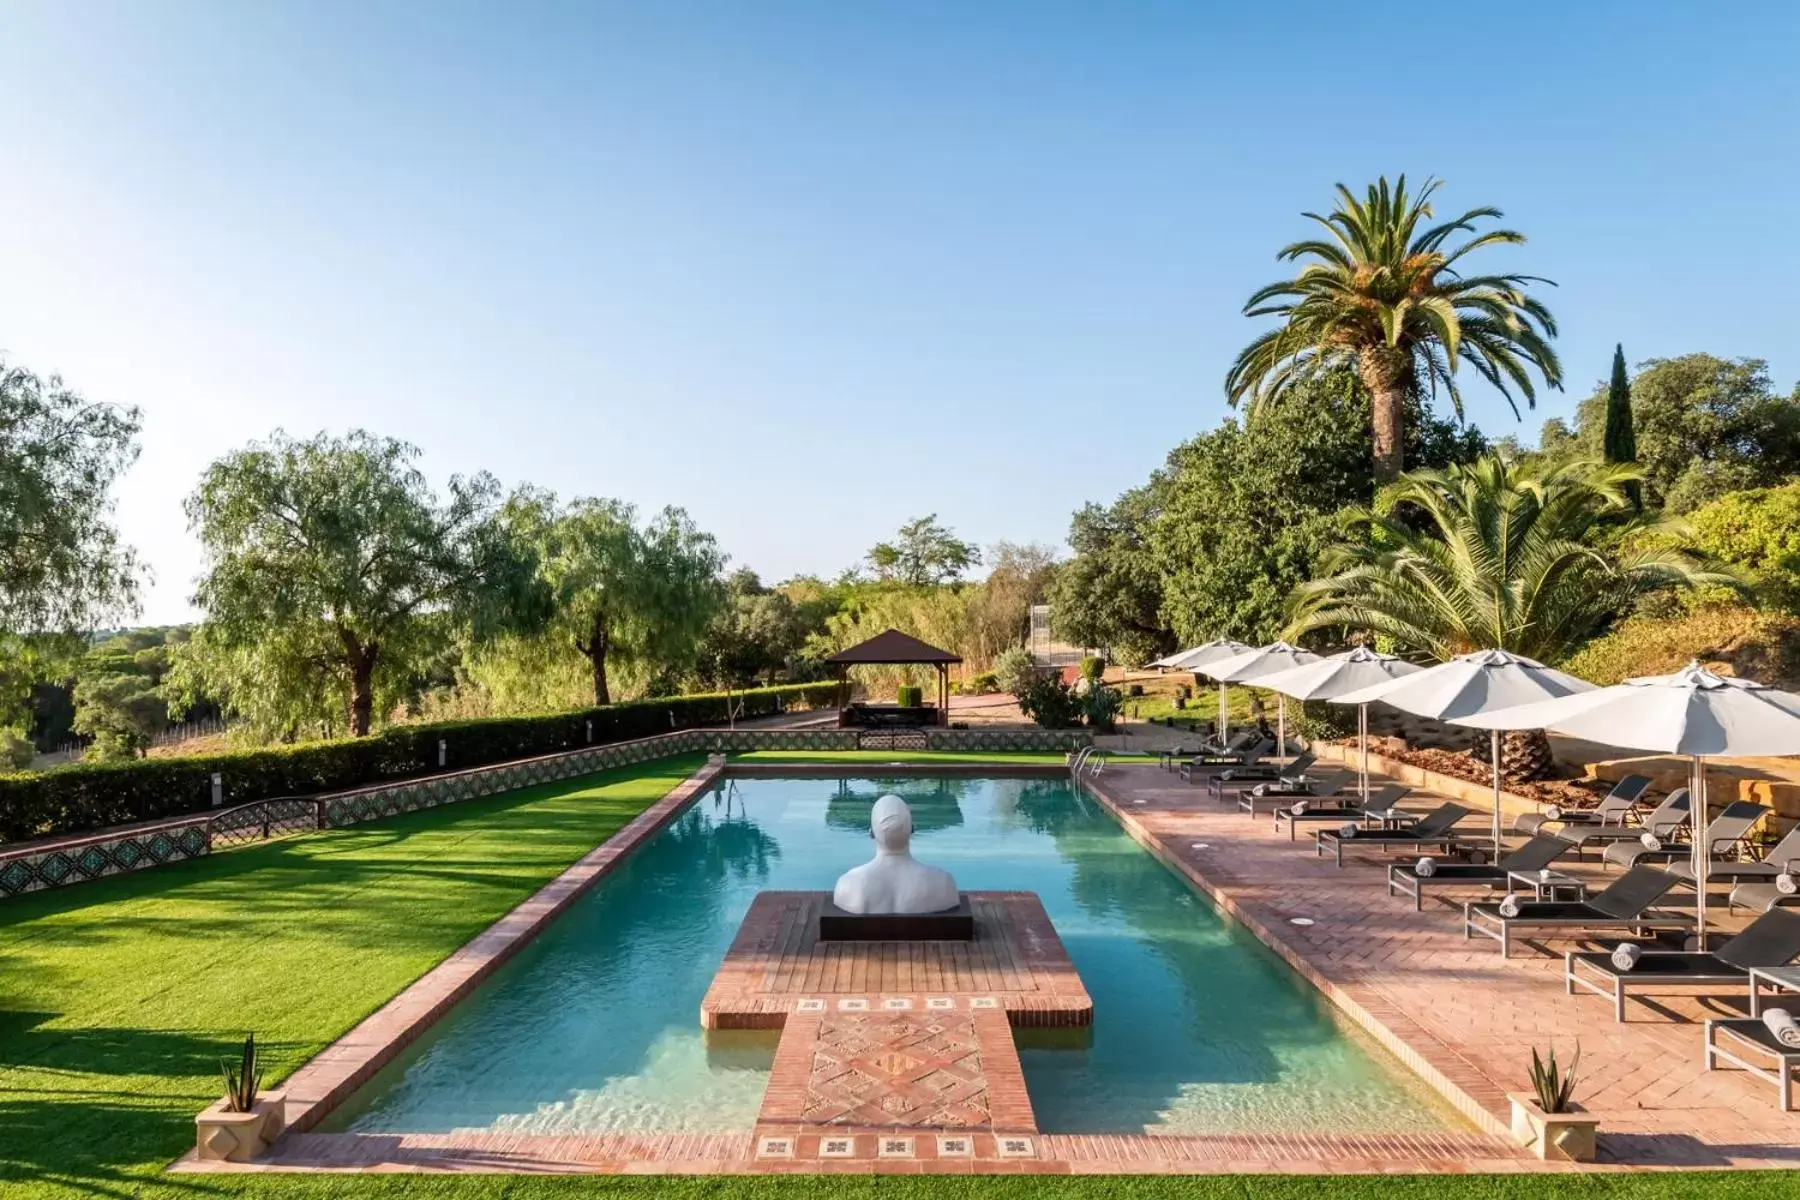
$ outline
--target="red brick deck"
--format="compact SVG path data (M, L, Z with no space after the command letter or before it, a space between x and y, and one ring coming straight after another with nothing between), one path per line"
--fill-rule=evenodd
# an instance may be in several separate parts
M1631 1001L1626 1024L1615 1023L1609 1002L1587 995L1566 996L1562 982L1562 942L1501 960L1495 941L1461 937L1460 892L1453 908L1444 894L1415 914L1410 900L1385 896L1385 859L1347 851L1344 869L1314 855L1307 839L1294 844L1265 817L1253 818L1207 800L1204 790L1152 766L1110 767L1089 782L1134 837L1206 892L1330 997L1338 1008L1431 1082L1479 1126L1498 1133L1506 1127L1508 1093L1526 1090L1530 1048L1554 1045L1565 1055L1580 1045L1583 1075L1577 1098L1601 1117L1603 1159L1617 1164L1704 1167L1793 1167L1800 1164L1800 1114L1777 1111L1773 1087L1742 1072L1703 1070L1701 1018L1743 1008L1741 996L1714 1002L1669 995Z
M781 1028L790 1012L807 1010L827 997L858 996L878 1009L885 998L921 994L921 1010L927 1000L983 998L983 1007L999 1007L1018 1026L1088 1025L1093 1017L1093 1005L1037 896L1026 892L968 892L978 935L971 942L819 942L816 923L825 893L771 891L757 895L701 1005L701 1024L708 1028Z

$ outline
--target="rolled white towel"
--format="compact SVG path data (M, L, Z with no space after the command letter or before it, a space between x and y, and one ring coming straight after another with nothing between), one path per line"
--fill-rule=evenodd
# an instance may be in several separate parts
M1220 772L1218 778L1223 781L1230 781L1234 779L1235 775L1234 771L1229 768Z
M1790 895L1800 894L1800 877L1789 871L1784 871L1775 877L1774 884L1777 892L1782 895Z
M1541 882L1548 882L1552 876L1553 872L1548 868L1540 868L1538 872L1538 877Z
M1417 877L1424 878L1434 877L1437 866L1435 859L1426 855L1418 859L1415 865L1415 873Z
M1506 918L1514 918L1518 916L1521 910L1520 902L1516 896L1508 895L1499 902L1498 909L1499 914Z
M1613 950L1610 957L1613 965L1619 972L1629 972L1634 969L1642 953L1642 947L1635 943L1629 942L1623 942Z
M1290 810L1291 814L1297 817L1305 814L1308 810L1308 802L1305 800L1299 800L1290 806Z
M1655 833L1647 831L1641 835L1639 841L1645 848L1651 851L1658 851L1662 849L1663 844L1661 840Z
M1353 822L1343 824L1339 829L1339 837L1346 839L1352 839L1358 834L1358 826Z
M1561 807L1553 804L1546 807L1543 811L1543 817L1545 821L1551 822L1560 821L1563 815Z
M1261 797L1267 795L1269 785L1265 784L1259 784L1251 789L1251 794L1256 797Z
M1800 1024L1786 1008L1774 1007L1763 1010L1762 1017L1765 1025L1778 1042L1785 1047L1800 1048Z

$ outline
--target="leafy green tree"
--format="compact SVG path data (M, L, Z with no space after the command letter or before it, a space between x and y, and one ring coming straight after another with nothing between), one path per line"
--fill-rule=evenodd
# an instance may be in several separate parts
M76 681L74 731L92 738L88 756L102 760L140 757L168 725L168 705L150 676L141 674L107 674L83 675Z
M1165 482L1160 475L1144 486L1125 493L1107 507L1089 503L1073 515L1068 540L1074 557L1060 567L1049 593L1052 629L1056 636L1073 645L1111 648L1126 664L1141 664L1173 649L1174 635L1163 619L1163 580L1150 544L1151 530L1160 511Z
M1691 555L1648 538L1611 554L1600 546L1600 523L1629 509L1623 484L1639 476L1637 468L1586 461L1538 469L1513 467L1494 455L1469 465L1411 472L1383 491L1375 507L1348 509L1340 520L1347 537L1325 556L1321 577L1295 589L1290 635L1325 629L1373 634L1408 652L1443 660L1480 649L1499 648L1546 661L1560 660L1647 594L1698 585L1740 586L1732 574L1704 569ZM1424 516L1423 527L1400 516L1403 505Z
M1629 379L1621 345L1616 345L1608 389L1603 441L1604 461L1616 464L1634 464L1637 460L1637 449ZM1627 482L1627 494L1634 509L1641 507L1641 487L1637 480Z
M1279 325L1240 352L1225 381L1229 400L1256 409L1300 384L1346 367L1353 368L1372 399L1373 460L1377 479L1392 479L1405 465L1405 422L1428 390L1444 387L1458 416L1463 412L1456 371L1464 362L1505 396L1517 415L1516 390L1529 407L1535 404L1534 370L1551 387L1561 387L1561 366L1549 342L1557 330L1549 310L1526 290L1530 284L1550 282L1531 275L1465 275L1463 257L1486 246L1524 243L1523 235L1503 228L1475 234L1477 222L1502 216L1497 208L1481 207L1435 225L1430 198L1439 185L1431 179L1413 196L1402 175L1392 187L1384 176L1360 200L1340 183L1337 204L1329 215L1306 213L1326 234L1286 246L1277 258L1307 263L1296 277L1263 287L1246 302L1245 315L1279 317ZM1473 235L1453 246L1453 237Z
M951 530L939 524L934 513L905 523L900 527L895 541L879 543L869 551L868 559L879 579L911 586L932 586L955 580L982 560L976 545L957 539Z
M1338 539L1337 512L1346 506L1371 503L1375 490L1370 471L1369 399L1352 373L1342 370L1334 375L1299 383L1249 415L1243 426L1231 421L1175 450L1163 473L1162 506L1150 530L1150 545L1163 596L1161 616L1187 645L1225 635L1259 645L1274 639L1285 625L1288 596L1296 586L1312 577L1321 555ZM1486 445L1478 431L1417 412L1406 421L1407 452L1414 461L1438 466L1475 457Z
M744 687L790 668L812 630L804 622L803 612L785 592L765 586L754 572L746 569L734 572L726 579L726 601L710 625L699 653L700 677L712 686Z
M301 442L281 433L211 464L186 506L207 556L207 567L193 600L207 615L172 683L172 694L184 697L205 687L266 732L287 734L328 721L335 707L354 737L370 732L378 693L391 693L466 628L479 638L528 626L544 617L532 556L494 520L498 486L488 475L451 479L448 500L440 503L413 462L419 451L404 443L355 430L341 439L322 434Z
M86 401L55 376L45 378L0 360L0 629L17 634L85 631L116 614L134 611L140 568L132 551L121 543L112 522L112 485L137 456L138 410Z
M1800 480L1777 487L1729 493L1693 511L1686 519L1688 541L1698 552L1744 571L1755 583L1761 600L1794 613L1800 613Z
M727 600L719 575L725 561L712 536L699 530L683 510L668 507L640 526L633 507L620 501L582 498L560 507L552 493L528 488L515 493L506 506L505 521L516 537L535 550L552 607L551 634L573 646L589 663L595 705L611 703L609 664L626 664L655 677L682 672L693 668L708 627Z
M1800 471L1800 395L1782 396L1773 389L1766 362L1756 359L1724 360L1705 353L1642 362L1630 384L1636 459L1644 473L1648 503L1685 513L1727 492L1777 485ZM1578 407L1578 424L1583 443L1597 454L1602 448L1611 387L1600 387Z

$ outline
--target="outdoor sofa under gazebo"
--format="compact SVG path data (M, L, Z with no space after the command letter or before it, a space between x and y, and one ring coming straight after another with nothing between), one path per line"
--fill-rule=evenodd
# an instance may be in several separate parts
M963 662L959 656L894 629L889 629L863 642L828 656L825 661L835 669L838 680L839 727L900 728L948 724L949 667ZM848 673L852 666L884 666L930 665L936 668L938 679L936 705L903 706L896 704L851 703Z

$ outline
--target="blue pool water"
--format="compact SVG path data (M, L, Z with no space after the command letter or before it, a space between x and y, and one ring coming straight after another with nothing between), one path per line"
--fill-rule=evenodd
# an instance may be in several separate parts
M736 779L709 792L633 855L340 1110L329 1127L369 1132L479 1130L546 1133L747 1130L754 1122L777 1035L765 1033L707 1034L698 1025L698 1006L754 894L765 889L829 889L841 871L869 858L868 809L878 794L896 791L914 807L916 856L950 870L965 890L1026 890L1038 893L1095 1003L1095 1025L1084 1037L1019 1035L1029 1095L1043 1130L1063 1132L1413 1131L1454 1127L1458 1119L1399 1064L1331 1018L1327 1003L1242 929L1228 923L1127 836L1105 811L1062 780L969 778L885 780L866 778Z

